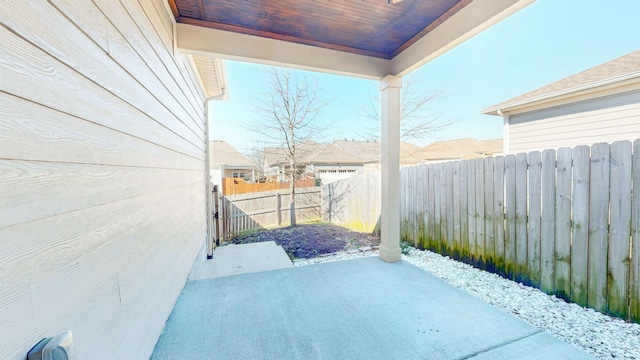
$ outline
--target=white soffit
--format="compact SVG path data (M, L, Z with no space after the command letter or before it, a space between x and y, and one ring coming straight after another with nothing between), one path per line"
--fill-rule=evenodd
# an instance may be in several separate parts
M226 87L226 70L224 62L222 60L213 58L208 56L202 56L194 55L192 57L205 90L208 96L217 96L223 94L224 90Z

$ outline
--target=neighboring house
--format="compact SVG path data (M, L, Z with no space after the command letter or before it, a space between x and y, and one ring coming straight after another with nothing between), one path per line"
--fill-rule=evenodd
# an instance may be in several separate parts
M482 113L490 115L500 115L504 117L504 153L514 153L568 146L589 145L600 142L612 142L620 140L634 140L640 138L640 50L634 52L503 102L485 109Z
M241 178L247 180L254 180L255 164L244 155L239 152L228 143L222 140L215 140L210 142L210 158L211 180L215 186L222 184L222 178Z
M502 139L480 140L469 138L458 139L442 141L438 141L426 146L418 151L415 155L423 163L433 163L447 161L462 160L482 158L488 156L493 156L502 154Z
M363 172L364 160L355 154L345 151L335 144L325 144L316 152L310 155L306 158L307 164L307 171L312 172L320 184L326 184L338 180L350 177Z
M346 140L337 140L333 143L346 152L357 156L363 160L364 164L363 172L378 171L380 170L382 148L381 150L381 143L375 140L365 141L351 141L344 139ZM415 165L421 162L419 158L415 155L420 151L420 147L410 143L404 142L400 142L400 167Z
M263 152L263 171L264 175L268 181L287 181L290 168L289 151L285 148L266 147ZM310 176L307 172L307 157L320 150L323 145L312 141L306 141L297 145L296 150L297 173L295 178L299 179L306 178Z
M329 144L322 144L309 141L300 144L297 149L298 167L298 177L303 178L313 177L323 184L353 176L364 172L380 170L381 156L381 144L376 141L337 140ZM265 175L275 181L286 181L290 166L286 149L282 148L265 148L264 155ZM401 166L414 165L422 161L414 155L421 149L417 146L409 143L400 143Z
M296 176L300 179L309 178L314 178L323 184L355 175L362 172L363 164L363 160L359 157L342 149L334 144L322 144L311 141L307 141L297 146L297 159L298 167ZM287 149L283 148L265 148L264 153L264 174L273 181L287 181L287 175L290 170L289 159Z

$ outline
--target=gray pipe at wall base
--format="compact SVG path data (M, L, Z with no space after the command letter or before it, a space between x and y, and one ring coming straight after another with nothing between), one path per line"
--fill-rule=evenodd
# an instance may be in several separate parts
M213 259L213 245L214 243L212 237L212 216L213 212L212 205L212 192L210 172L210 148L209 133L210 135L209 103L214 100L224 99L226 96L226 88L222 88L219 95L207 97L204 102L205 110L205 144L206 169L205 173L206 193L206 205L207 237L206 241L207 253L207 259Z

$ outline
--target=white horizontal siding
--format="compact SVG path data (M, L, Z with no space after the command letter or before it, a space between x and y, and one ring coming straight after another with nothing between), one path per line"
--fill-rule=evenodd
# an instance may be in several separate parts
M184 55L173 53L171 20L161 0L116 1L106 0L84 1L8 1L0 14L0 153L0 359L24 359L28 350L39 340L67 330L73 331L78 359L147 359L181 290L194 259L206 237L206 186L204 96Z
M640 91L633 91L624 93L526 113L510 116L509 137L509 153L529 152L534 150L553 149L567 146L590 145L601 142L612 142L622 140L634 140L640 138Z

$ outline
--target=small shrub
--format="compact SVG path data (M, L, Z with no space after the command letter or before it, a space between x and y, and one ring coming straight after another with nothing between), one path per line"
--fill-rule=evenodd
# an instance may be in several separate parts
M413 243L407 242L409 241L402 240L400 244L402 254L407 255L411 252L410 251L414 248Z

